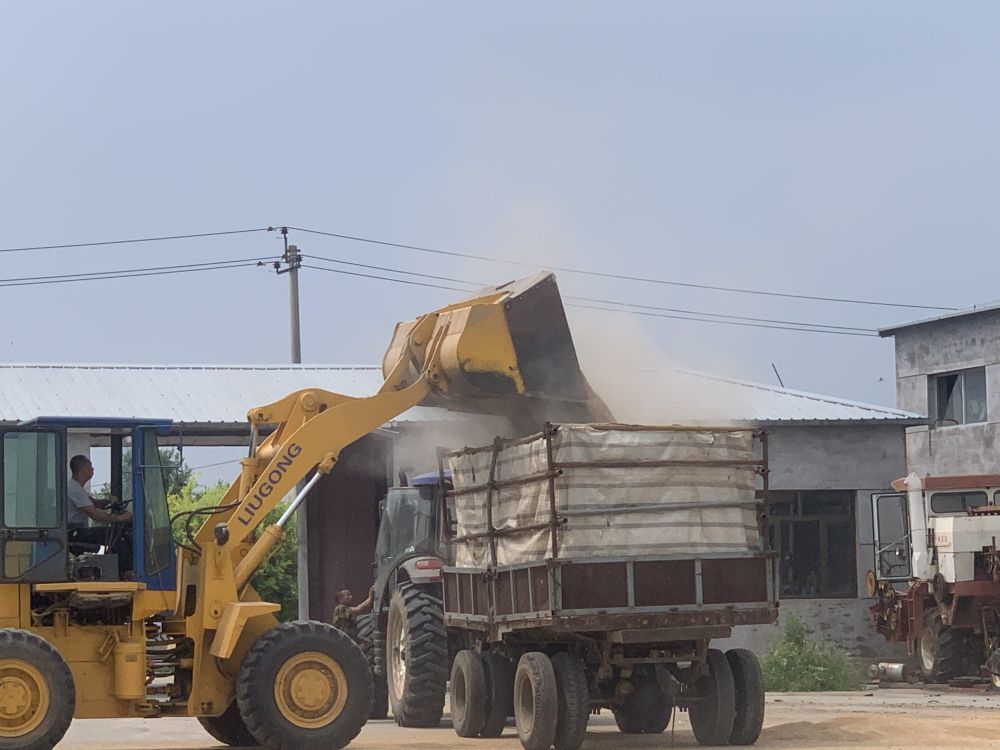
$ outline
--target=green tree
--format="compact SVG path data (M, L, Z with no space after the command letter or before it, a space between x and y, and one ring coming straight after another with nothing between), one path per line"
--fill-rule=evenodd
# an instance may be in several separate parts
M283 538L252 580L252 584L262 599L282 605L277 615L280 621L288 621L297 618L297 558L295 520L294 515L285 526ZM168 494L168 504L172 518L183 512L218 506L229 486L222 483L206 488L199 485L195 477L189 477L179 492ZM188 517L177 518L173 526L174 541L183 544L191 545L187 535L187 527L194 534L206 520L213 517L204 513L191 518L190 525L185 523ZM260 528L265 528L276 521L286 504L281 503L262 522Z

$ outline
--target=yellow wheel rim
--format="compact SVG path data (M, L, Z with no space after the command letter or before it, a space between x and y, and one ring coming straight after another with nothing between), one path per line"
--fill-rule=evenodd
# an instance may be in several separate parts
M0 659L0 737L22 737L37 728L46 715L49 707L50 697L48 686L41 672L30 663L17 659Z
M343 711L348 695L348 685L344 671L336 660L324 653L312 651L297 654L288 659L281 667L275 679L274 690L277 706L283 717L296 726L309 729L321 728L335 720Z

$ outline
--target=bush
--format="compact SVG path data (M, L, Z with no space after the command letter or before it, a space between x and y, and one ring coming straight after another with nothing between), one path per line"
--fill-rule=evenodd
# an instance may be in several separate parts
M794 615L790 615L785 622L782 639L769 650L762 662L762 668L766 691L790 691L795 692L857 690L860 686L860 676L846 654L835 645L825 641L810 638L803 623Z

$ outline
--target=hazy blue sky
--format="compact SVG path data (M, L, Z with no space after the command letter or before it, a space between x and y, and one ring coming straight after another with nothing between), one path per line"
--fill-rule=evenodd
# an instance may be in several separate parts
M0 247L32 245L287 224L519 259L678 280L802 293L964 306L995 299L998 268L1000 8L991 3L701 2L683 3L185 3L4 3L1 9L0 81L5 102L0 141ZM178 276L0 289L4 319L0 358L18 362L258 363L287 361L287 280L256 268ZM655 360L773 383L772 360L790 387L887 404L894 403L892 341L616 316L573 316L585 338L601 340L609 368L619 340L630 343L622 361ZM394 322L448 302L455 294L306 270L302 282L304 360L316 363L378 363ZM562 275L563 292L698 310L875 327L926 316L916 311L772 299ZM234 238L0 255L0 279L269 255L280 250L277 236L260 234ZM304 252L480 281L504 281L522 271L297 234Z

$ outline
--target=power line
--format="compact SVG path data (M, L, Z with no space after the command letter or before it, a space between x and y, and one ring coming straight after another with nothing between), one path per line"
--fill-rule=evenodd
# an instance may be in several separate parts
M692 317L618 308L610 308L593 305L586 305L574 303L569 303L567 307L631 314L652 317L693 321L735 326L794 331L875 338L879 338L878 333L867 333L839 330L828 330L816 328L807 328L788 326L763 324Z
M0 248L0 253L7 253L31 251L93 247L178 240L213 237L275 231L273 227L269 227L211 232L137 238L49 245Z
M621 306L622 307L690 315L754 322L778 324L802 327L876 333L875 329L839 325L735 315L667 307L580 296L564 295L564 299L596 304ZM488 286L487 283L427 274L388 267L354 262L314 255L304 255L312 259L350 266L433 279L460 283L482 288Z
M0 287L28 286L75 282L96 281L111 279L155 276L256 266L262 265L266 261L271 261L274 257L263 257L193 264L98 271L85 273L0 279Z
M866 333L843 330L830 330L819 328L797 327L790 325L777 325L714 319L692 316L687 316L620 308L613 308L568 302L567 307L633 314L651 317L693 321L747 327L842 335L869 337L878 337L877 333ZM472 290L423 282L331 268L303 263L303 267L339 274L422 287L448 290L468 293Z
M548 265L551 270L588 276L717 291L805 300L888 307L945 311L953 311L958 308L867 300L788 293L685 282L604 272L562 266ZM351 241L409 250L446 256L539 269L538 264L496 257L393 242L358 236L290 226L290 230Z

